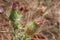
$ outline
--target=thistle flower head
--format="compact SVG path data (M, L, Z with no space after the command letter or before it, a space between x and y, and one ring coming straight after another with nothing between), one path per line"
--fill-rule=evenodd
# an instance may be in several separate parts
M12 7L14 9L18 7L18 2L13 2Z

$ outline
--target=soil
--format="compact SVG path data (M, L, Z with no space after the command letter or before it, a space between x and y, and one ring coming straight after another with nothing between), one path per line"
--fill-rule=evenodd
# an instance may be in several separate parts
M13 34L11 32L13 32L14 31L12 25L9 23L9 18L7 17L7 14L9 14L9 12L12 8L11 8L13 2L17 2L18 3L18 9L20 13L23 14L23 17L22 20L20 22L21 22L22 26L25 26L26 22L33 21L34 19L35 23L40 27L38 28L38 32L39 30L42 30L41 34L44 35L44 37L45 37L44 39L38 38L35 37L35 39L33 39L34 37L32 37L32 40L46 40L47 39L47 40L60 40L60 0L0 0L0 11L2 7L3 10L2 12L0 12L0 40L13 40ZM43 33L43 31L47 31L47 32L52 33L55 38L55 39L52 37L52 39L50 39ZM58 29L57 33L55 34L51 32L51 30L50 30L51 28L56 26ZM59 35L56 37L56 35ZM19 40L21 40L20 38ZM47 33L46 34L48 35ZM47 38L45 39L45 38ZM39 36L39 35L38 35Z

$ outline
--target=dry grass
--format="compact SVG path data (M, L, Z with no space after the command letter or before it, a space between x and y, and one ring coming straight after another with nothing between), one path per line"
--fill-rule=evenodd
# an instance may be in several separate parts
M38 26L40 26L39 28L40 28L45 30L42 31L46 30L50 32L49 28L51 27L52 28L52 26L58 26L59 27L59 30L58 33L57 33L59 36L56 38L55 39L52 39L52 40L59 40L60 39L60 0L53 0L53 1L50 1L48 0L45 2L46 1L40 0L40 4L38 0L19 0L18 2L19 2L19 6L18 6L19 7L18 10L19 10L19 12L23 14L23 17L21 21L21 24L24 26L25 26L26 22L33 21L33 20L36 20L37 25L38 24L37 22L39 22L40 23L40 21L44 20L45 22L42 22L43 24L42 24L43 26L40 25L40 24ZM8 17L6 16L6 14L9 14L7 13L8 11L11 10L10 6L11 7L12 2L17 1L17 0L9 1L8 0L5 2L1 0L0 0L0 7L2 7L4 9L4 12L0 14L0 40L13 40L13 37L11 33L11 31L13 31L13 29L12 26L9 24L9 20ZM42 39L40 39L36 37L36 39L33 40L42 40ZM39 19L39 18L43 17L44 19L41 20L41 19ZM51 40L47 38L48 40ZM51 23L53 23L51 24ZM57 23L58 22L58 23ZM40 29L39 29L40 30ZM39 33L39 32L38 32ZM38 35L39 36L39 35ZM32 37L33 38L33 37ZM43 40L44 40L44 39Z

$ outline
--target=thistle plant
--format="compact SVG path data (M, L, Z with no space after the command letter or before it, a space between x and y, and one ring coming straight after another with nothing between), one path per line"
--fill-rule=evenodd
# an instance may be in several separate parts
M33 35L36 31L37 29L35 28L38 28L35 22L34 21L30 21L26 23L25 28L25 33L29 35Z
M34 21L27 22L24 28L22 29L25 31L21 31L20 28L21 26L22 28L22 26L19 21L20 21L21 17L22 19L22 14L20 12L20 15L17 9L18 7L16 6L19 6L15 3L13 3L11 13L10 11L9 19L13 28L14 28L14 32L13 33L14 37L13 40L19 40L19 37L21 37L21 40L30 40L30 36L28 35L31 33L32 35L35 31L37 27L37 26ZM19 33L15 32L19 30L20 31L19 35L17 34ZM29 31L30 31L31 32L29 32Z
M21 22L19 22L22 17L22 14L19 14L18 10L17 9L17 4L13 3L12 9L10 13L9 19L11 22L12 27L14 28L14 32L13 33L14 37L13 40L19 40L19 36L20 35L21 38L22 36L21 40L29 40L29 36L25 33L25 31L22 32L20 29L21 33L20 31L19 35L18 34L16 31L17 30L18 31L19 28L22 27L20 23Z
M13 31L14 36L13 40L19 40L18 37L18 33L17 35L16 30L20 29L18 28L21 27L20 22L19 22L22 16L22 14L19 14L18 9L17 11L18 6L17 8L18 5L15 3L13 3L11 12L10 13L9 19L11 22L12 27L14 28L14 33Z

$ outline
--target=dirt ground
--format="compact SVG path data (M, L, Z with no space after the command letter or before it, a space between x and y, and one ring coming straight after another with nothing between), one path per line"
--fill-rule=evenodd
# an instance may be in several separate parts
M43 30L44 31L45 30L49 32L50 32L50 28L54 27L52 26L57 26L58 27L58 31L57 32L54 36L55 36L57 37L54 38L56 39L51 39L51 38L47 40L59 40L60 40L60 0L0 0L0 11L2 7L3 11L1 12L0 13L0 40L13 40L13 34L11 33L13 30L13 28L9 22L9 20L7 16L7 13L8 15L10 10L11 10L12 3L16 1L18 2L18 8L19 12L23 14L23 17L21 21L22 26L25 26L25 24L28 20L29 21L35 20L37 24L37 25L41 27L42 28L38 30ZM38 39L34 39L34 40L38 40ZM43 40L42 39L39 39L39 40ZM43 39L44 40L45 40L47 39ZM58 36L56 36L56 35L58 35ZM42 20L43 20L43 21L42 22ZM42 33L43 35L43 32ZM20 40L20 39L19 38L19 40Z

